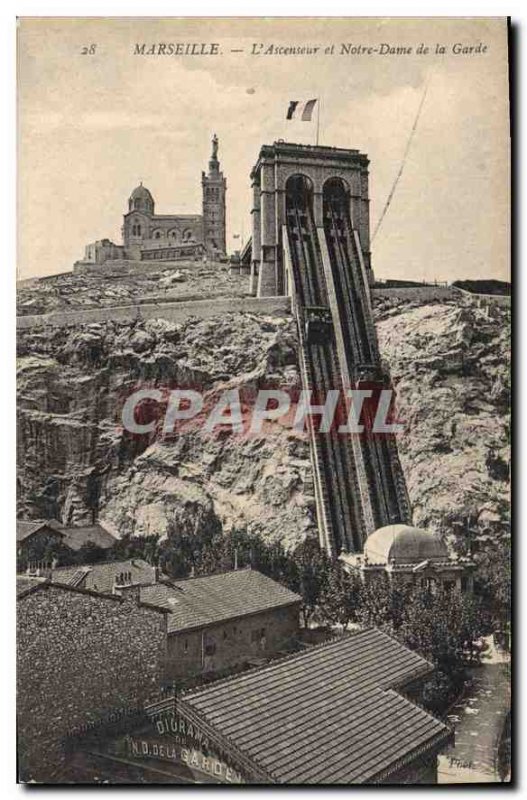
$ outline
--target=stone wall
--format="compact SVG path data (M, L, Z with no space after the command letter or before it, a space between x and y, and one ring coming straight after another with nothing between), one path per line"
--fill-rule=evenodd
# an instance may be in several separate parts
M275 609L195 631L169 635L168 640L168 661L167 670L175 677L185 677L210 672L217 672L254 659L267 657L288 646L299 631L299 603L279 609ZM214 646L214 654L202 656L202 649L206 644ZM264 641L256 635L265 628Z
M469 298L475 301L478 307L500 306L505 307L511 307L511 295L486 294L482 294L468 291L459 287L453 287L453 290L461 296L465 298Z
M114 714L141 708L144 702L158 693L163 677L166 642L165 613L152 608L138 605L134 598L105 597L95 593L50 585L45 586L19 599L17 611L17 704L19 775L20 780L50 781L63 779L67 773L67 755L72 736L84 726L108 724Z
M228 298L212 298L200 300L122 306L118 307L94 308L72 312L54 312L47 314L22 316L17 318L17 330L25 329L75 326L83 324L111 321L130 321L162 318L172 322L181 323L194 316L201 319L233 313L244 313L263 314L273 316L283 316L290 313L290 298L279 297L254 298L250 297L232 297Z
M456 290L450 286L438 286L432 285L430 286L402 287L391 287L373 286L371 290L372 300L387 300L396 299L410 302L413 301L423 304L431 301L453 299L456 297Z

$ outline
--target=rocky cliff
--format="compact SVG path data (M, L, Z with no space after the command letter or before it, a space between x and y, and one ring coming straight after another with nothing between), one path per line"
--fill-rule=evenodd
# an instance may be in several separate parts
M293 543L314 529L309 454L307 439L276 423L261 436L241 437L208 434L195 428L169 441L132 436L122 429L120 414L126 397L137 387L198 386L209 392L235 387L251 392L271 382L290 385L298 383L293 320L238 314L210 320L191 319L182 326L158 320L129 324L96 324L41 333L22 333L19 338L19 411L18 458L19 514L32 517L50 516L72 524L90 521L95 515L117 533L166 533L170 526L193 533L206 525L226 529L239 526Z
M385 304L376 309L377 327L382 353L388 361L397 396L399 415L406 431L397 438L414 513L414 522L424 527L431 527L445 534L471 526L481 534L507 531L509 514L510 415L510 309L500 307L480 308L470 299L420 306L413 304Z
M88 523L96 516L116 533L165 533L170 529L194 532L206 526L239 527L293 544L315 530L309 449L305 437L276 422L263 436L235 437L222 433L212 436L194 428L170 441L135 438L122 430L120 415L124 397L137 386L199 385L209 392L234 386L253 391L271 383L298 385L295 325L291 319L235 314L209 320L192 319L181 326L160 320L127 324L97 324L47 331L19 333L18 506L22 517L54 517L68 523ZM398 393L399 416L406 426L398 441L417 523L448 533L456 523L465 524L468 516L483 529L502 526L508 511L508 386L509 352L508 310L481 310L468 301L422 305L387 302L376 307L380 343Z

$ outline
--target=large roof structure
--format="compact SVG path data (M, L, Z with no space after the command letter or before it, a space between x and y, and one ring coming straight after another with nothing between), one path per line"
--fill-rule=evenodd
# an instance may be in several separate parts
M298 784L339 784L380 782L416 758L442 746L451 738L451 731L440 721L398 693L398 689L432 672L433 665L379 630L370 629L330 642L251 671L185 693L179 701L180 711L198 726L206 728L222 747L240 762L253 765L255 775L263 782Z
M448 561L450 557L447 547L438 535L430 531L403 524L394 524L380 528L372 533L366 540L364 547L364 561L369 564L403 564L420 563L426 560L432 561Z
M23 542L30 538L33 534L43 529L47 529L64 537L65 537L66 533L58 521L50 520L16 520L16 538L19 543Z
M65 545L74 550L78 550L84 545L90 542L105 550L115 544L117 540L108 530L99 523L88 526L65 526L55 520L16 520L16 535L18 543L26 542L34 534L42 530L51 532L62 536Z
M171 611L167 618L167 633L206 627L223 621L301 602L301 597L280 584L255 570L245 568L224 573L177 581L172 581L168 584L159 583L155 585L141 588L141 600L150 604L158 605Z
M111 594L116 583L122 585L134 585L153 584L157 579L157 572L155 568L142 559L132 559L130 560L98 563L89 565L81 565L55 568L52 572L51 579L53 583L92 590L105 594Z

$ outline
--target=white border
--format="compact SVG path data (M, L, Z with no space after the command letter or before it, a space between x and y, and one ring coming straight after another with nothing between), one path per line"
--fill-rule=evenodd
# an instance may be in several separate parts
M2 598L2 689L2 723L0 727L0 783L5 799L19 794L25 788L15 785L15 698L14 671L15 617L14 613L15 507L15 383L14 379L15 285L16 242L15 233L16 160L15 103L16 60L15 45L15 17L20 16L283 16L510 16L520 29L516 42L519 46L526 14L524 1L502 2L483 0L468 2L452 0L389 3L376 0L354 3L330 0L323 2L285 2L281 0L254 0L250 3L227 0L217 3L194 0L191 4L179 5L170 0L93 0L89 2L40 2L36 0L4 1L0 10L0 87L1 107L0 218L2 225L1 268L3 272L0 315L3 375L1 401L3 428L1 458L3 535L12 546L2 549L3 579L0 583ZM518 74L516 80L522 94L517 99L517 136L522 129L523 116L520 112L525 103L525 76L520 52L517 59ZM526 610L525 594L520 598L521 577L518 545L516 551L516 626ZM526 281L521 282L520 239L518 245L515 291L520 293L518 308L527 309ZM521 232L520 201L526 178L520 175L519 157L515 169L518 240ZM527 351L527 334L522 319L526 314L519 314L517 350L519 362ZM515 718L521 717L518 686L521 676L521 653L515 652L516 700ZM516 461L519 466L525 453L526 436L517 422L519 453ZM515 528L516 536L525 534L524 517L519 508ZM517 398L524 396L524 376L518 377ZM369 794L384 791L351 787L350 791ZM419 797L434 789L412 789L412 797ZM303 791L309 797L322 795L326 789ZM521 771L522 755L517 749L515 769ZM157 789L144 787L143 796L152 794ZM70 796L70 790L60 789L60 797ZM203 790L192 789L193 796L203 795ZM516 417L521 406L516 399ZM193 14L183 14L190 6ZM292 791L272 789L273 793ZM48 790L53 797L59 790ZM177 787L178 793L186 791L183 787ZM516 492L521 498L523 486ZM226 793L234 797L234 790ZM125 796L134 790L125 790ZM519 481L523 479L519 468ZM516 736L520 733L516 724Z

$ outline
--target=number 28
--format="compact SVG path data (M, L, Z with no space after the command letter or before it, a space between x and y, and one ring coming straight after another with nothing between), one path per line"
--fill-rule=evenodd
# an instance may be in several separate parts
M95 44L89 44L91 45L83 46L81 49L81 54L84 55L93 55L96 53L96 49L97 45Z

